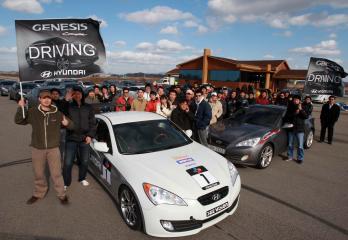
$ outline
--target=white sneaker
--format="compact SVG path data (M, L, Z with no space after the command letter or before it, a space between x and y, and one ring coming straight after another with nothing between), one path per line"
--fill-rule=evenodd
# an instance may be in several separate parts
M80 183L84 186L89 186L89 182L86 180L82 180Z
M64 186L64 191L67 191L67 186Z

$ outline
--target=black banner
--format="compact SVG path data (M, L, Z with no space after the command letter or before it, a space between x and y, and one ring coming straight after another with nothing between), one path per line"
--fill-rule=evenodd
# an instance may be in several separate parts
M332 95L340 97L344 96L344 86L341 78L345 78L347 75L342 67L335 62L327 59L321 58L315 58L311 57L309 65L304 90L306 94L317 95Z
M105 49L104 44L99 32L100 23L92 19L49 19L45 20L15 20L17 43L17 50L20 81L27 81L47 79L78 78L84 77L94 73L99 73L103 72L102 66L105 62Z

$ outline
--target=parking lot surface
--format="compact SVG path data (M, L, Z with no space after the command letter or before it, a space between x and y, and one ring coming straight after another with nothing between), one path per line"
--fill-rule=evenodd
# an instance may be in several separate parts
M336 125L333 146L315 141L311 149L305 151L305 159L304 164L300 165L294 162L285 162L282 157L276 156L269 168L262 170L246 167L238 167L242 182L240 204L236 213L218 224L203 231L196 235L181 239L301 239L348 239L348 193L347 189L348 177L348 114L343 113ZM59 240L82 239L87 240L106 239L153 239L140 232L132 231L124 224L115 204L104 190L92 177L87 178L92 184L88 187L82 187L77 181L76 167L73 173L74 181L68 192L71 202L69 206L61 206L52 188L46 198L31 206L25 204L26 200L31 196L33 184L33 177L30 159L31 154L29 146L31 127L15 125L13 120L16 109L16 103L4 97L0 97L0 142L1 146L0 165L0 240ZM316 141L320 130L320 125L318 120L320 107L315 107L314 114L316 121Z

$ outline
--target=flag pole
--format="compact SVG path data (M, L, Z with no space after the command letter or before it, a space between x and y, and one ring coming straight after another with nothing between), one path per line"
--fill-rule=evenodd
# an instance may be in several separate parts
M21 100L24 100L23 95L22 82L21 81L19 82L20 86L20 92ZM24 106L22 106L22 111L23 119L25 119L25 113Z

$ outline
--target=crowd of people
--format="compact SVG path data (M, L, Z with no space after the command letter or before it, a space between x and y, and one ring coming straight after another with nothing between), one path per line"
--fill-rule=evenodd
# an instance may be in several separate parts
M18 103L19 107L15 117L15 123L24 125L28 124L32 125L33 132L31 145L34 174L35 178L33 195L26 203L31 204L44 197L47 191L47 181L45 177L45 169L47 161L57 195L62 204L68 204L68 198L65 191L71 184L71 172L75 157L79 162L79 174L78 181L84 186L90 185L86 179L89 156L89 146L96 133L97 124L94 116L95 110L92 106L97 103L112 103L113 109L108 109L114 111L145 111L159 114L169 119L183 130L191 130L193 134L192 138L204 145L208 145L207 139L209 125L231 116L240 109L255 104L267 105L271 104L285 106L287 110L283 120L289 124L288 135L288 160L293 160L294 154L294 139L298 140L297 159L298 163L302 163L304 157L303 144L305 119L312 114L313 106L309 95L301 102L301 96L293 96L288 92L271 93L265 90L256 91L252 89L231 89L225 88L215 89L211 86L203 86L195 88L182 88L177 85L172 87L168 90L161 86L154 86L150 84L146 84L144 89L139 88L135 97L131 96L130 89L126 87L119 93L115 85L98 87L97 85L85 95L83 89L78 87L68 90L62 99L59 89L44 90L39 93L39 105L25 110L24 115L21 110L25 108L25 102L22 98ZM326 129L328 129L328 140L331 145L334 125L338 118L339 112L334 105L335 97L331 96L328 103L324 105L321 115L322 128L320 141L324 141ZM60 159L64 159L62 168Z

